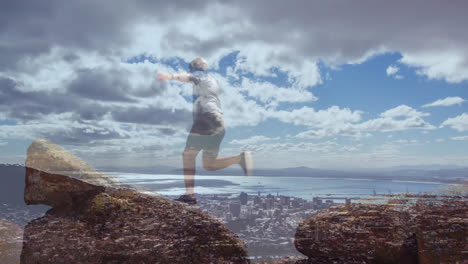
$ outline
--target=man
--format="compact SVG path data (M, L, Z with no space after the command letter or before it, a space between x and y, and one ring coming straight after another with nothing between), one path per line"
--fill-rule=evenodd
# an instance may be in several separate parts
M247 176L251 176L252 164L252 159L251 152L242 152L240 155L228 157L218 157L219 147L225 133L225 124L223 116L219 97L220 89L216 80L207 73L208 65L205 59L198 57L189 64L190 72L186 72L174 74L158 73L159 81L175 80L193 84L193 124L187 139L186 146L183 155L184 179L187 192L176 200L192 204L196 204L196 200L194 194L194 186L195 164L196 158L199 152L203 149L203 167L207 170L212 171L222 169L238 163L243 169Z

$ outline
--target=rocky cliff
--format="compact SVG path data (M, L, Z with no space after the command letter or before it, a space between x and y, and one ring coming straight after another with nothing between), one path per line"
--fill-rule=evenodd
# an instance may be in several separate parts
M21 263L248 263L245 245L217 219L184 204L166 199L160 196L144 194L132 189L123 188L113 179L96 171L88 164L48 141L41 139L32 144L28 151L26 175L25 199L28 204L46 204L53 207L46 215L30 222L25 226L23 248L21 254Z
M412 203L402 199L391 200L386 204L353 204L349 206L341 205L320 211L307 219L299 225L296 234L295 241L296 249L310 258L306 261L302 261L298 263L442 263L468 263L468 204L466 200L431 199L421 198Z

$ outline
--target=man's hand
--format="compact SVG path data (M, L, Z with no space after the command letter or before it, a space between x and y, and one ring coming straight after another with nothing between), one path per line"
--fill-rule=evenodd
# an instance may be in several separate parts
M172 75L170 74L160 73L155 74L160 78L156 79L159 81L166 81L170 80Z

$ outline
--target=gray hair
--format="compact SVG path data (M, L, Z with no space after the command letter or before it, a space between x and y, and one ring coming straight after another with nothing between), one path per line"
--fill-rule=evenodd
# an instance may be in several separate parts
M208 69L208 65L207 61L203 58L202 57L198 57L196 58L190 62L189 67L191 72L196 71L205 71Z

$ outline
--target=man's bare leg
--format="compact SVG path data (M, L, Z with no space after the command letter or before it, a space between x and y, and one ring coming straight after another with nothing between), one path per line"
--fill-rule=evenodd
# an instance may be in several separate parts
M203 166L206 170L211 171L219 170L236 164L239 164L241 159L241 155L232 156L230 157L218 157L217 156L209 152L205 151L203 153Z
M185 150L183 153L184 180L186 188L186 195L190 196L190 197L194 198L194 183L195 167L196 157L198 154L200 150Z

